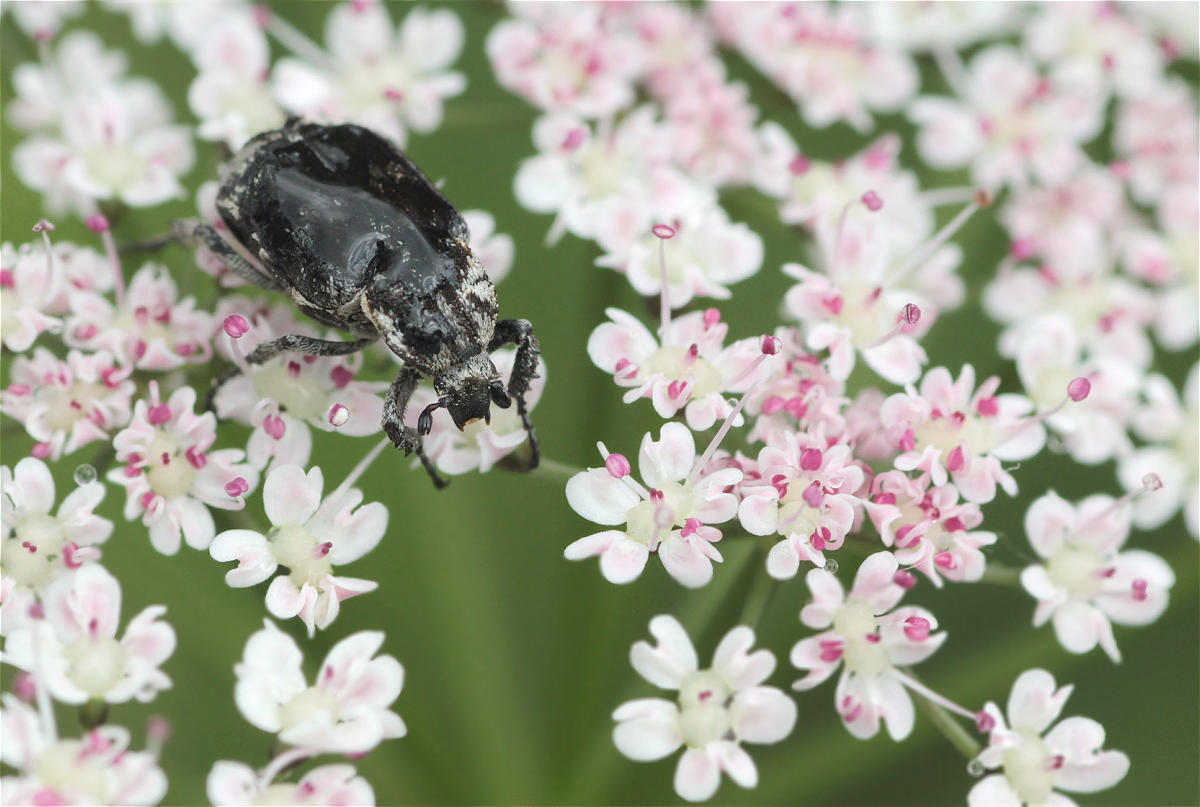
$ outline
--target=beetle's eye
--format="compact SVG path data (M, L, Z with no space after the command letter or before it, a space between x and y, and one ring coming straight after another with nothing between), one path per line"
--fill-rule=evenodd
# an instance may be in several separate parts
M511 400L502 381L496 379L490 386L491 397L494 403L501 408L508 408L511 404Z

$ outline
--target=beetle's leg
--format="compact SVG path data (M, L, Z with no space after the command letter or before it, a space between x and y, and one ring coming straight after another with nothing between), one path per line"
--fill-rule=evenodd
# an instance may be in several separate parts
M237 276L250 284L273 291L286 291L285 286L266 274L236 251L211 225L201 219L185 219L173 222L168 239L174 242L193 246L202 243L211 251ZM159 243L159 239L143 243L150 245Z
M261 364L273 358L281 352L290 351L316 356L337 356L350 354L358 351L377 340L377 336L372 336L350 341L335 341L320 339L298 334L288 334L260 344L245 358L249 364Z
M370 337L349 341L335 341L319 339L302 335L290 334L260 344L245 358L249 364L261 364L288 350L315 356L334 356L350 354L358 351L375 341L377 337ZM206 410L212 410L215 396L222 386L241 372L239 367L235 366L223 372L215 378L206 396L205 403Z
M488 347L489 352L508 344L517 344L517 351L508 387L509 396L517 402L517 410L528 436L531 452L528 468L530 471L538 465L540 458L539 446L532 422L529 417L525 400L525 396L531 382L537 375L537 360L540 352L537 338L533 333L531 322L523 319L509 319L497 321L492 340Z
M440 489L446 487L448 483L441 477L423 449L421 435L414 429L404 424L404 413L421 377L413 370L404 368L397 374L390 387L384 403L382 415L382 427L395 446L407 455L415 451L419 459L436 487Z

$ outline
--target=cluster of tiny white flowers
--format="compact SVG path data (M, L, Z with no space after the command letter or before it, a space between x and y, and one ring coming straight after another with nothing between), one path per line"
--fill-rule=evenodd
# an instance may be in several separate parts
M766 583L804 575L812 597L800 620L818 632L792 649L798 691L815 687L841 667L834 705L852 736L907 738L915 721L912 694L971 720L992 739L977 764L1004 772L980 781L970 803L1046 803L1052 789L1090 791L1113 785L1129 766L1123 754L1097 751L1104 736L1068 725L1039 740L1058 707L1033 717L1018 706L1009 732L995 708L968 710L927 688L907 671L947 640L929 609L899 603L923 575L936 586L985 580L998 534L981 529L986 504L1017 493L1016 466L1050 448L1087 465L1116 460L1126 497L1095 495L1073 507L1050 490L1030 507L1026 531L1040 562L1018 573L1021 584L1036 599L1035 626L1051 620L1065 650L1083 654L1098 645L1119 662L1112 624L1147 625L1164 612L1175 577L1163 559L1142 550L1121 550L1132 526L1160 526L1184 505L1187 528L1196 535L1196 369L1182 404L1169 379L1152 372L1157 350L1194 351L1197 340L1197 133L1195 92L1165 70L1173 55L1143 16L1109 5L714 3L699 11L677 6L519 7L488 36L488 53L500 83L542 111L532 133L538 153L520 164L513 190L524 208L553 216L548 240L571 234L597 243L599 266L624 272L635 292L659 300L658 332L630 313L611 308L588 340L588 356L622 391L626 405L649 398L662 429L642 435L636 463L600 442L601 465L576 474L565 485L569 506L602 529L566 546L568 560L598 558L601 575L615 584L634 584L656 553L669 576L690 589L707 585L723 557L716 545L760 535ZM633 667L655 686L680 689L679 701L637 700L617 708L614 743L630 759L654 760L686 746L675 773L675 791L686 800L712 797L722 771L743 788L758 782L740 741L777 742L791 731L796 707L776 696L747 694L770 674L774 657L765 650L753 676L732 672L727 643L750 647L754 615L724 641L710 670L698 671L693 648L675 619L661 615L650 622L660 648L634 645ZM1020 387L1004 389L998 377L977 378L974 364L931 368L923 344L966 295L954 233L975 213L990 207L1013 244L983 292L985 310L1004 326L998 354L1015 363ZM720 207L723 189L749 185L778 204L779 219L812 235L810 255L781 267L795 282L759 334L729 342L719 308L688 307L700 298L725 299L764 262L761 239ZM793 102L811 128L843 122L875 138L865 149L828 161L805 154L802 137L759 115L716 56L717 42L732 46ZM904 112L917 127L915 159L932 168L966 170L973 186L923 189L903 158L899 134L877 130L874 115ZM923 91L916 59L929 53L950 94ZM1116 162L1097 166L1086 147L1109 130ZM848 593L835 574L845 555L863 559ZM963 65L960 48L1021 31L1020 45L984 42ZM750 718L737 704L752 696L763 714ZM1033 686L1033 670L1018 679L1013 695ZM939 207L962 206L939 227ZM1015 582L1019 569L991 570Z

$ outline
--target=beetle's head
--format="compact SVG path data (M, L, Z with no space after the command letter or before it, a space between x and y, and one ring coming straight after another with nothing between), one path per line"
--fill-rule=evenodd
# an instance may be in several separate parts
M457 428L461 430L480 419L490 423L490 411L492 403L506 409L511 403L505 384L486 354L479 355L439 375L435 380L435 388L441 396L423 410L418 421L418 432L425 436L432 428L432 413L439 408L446 408Z

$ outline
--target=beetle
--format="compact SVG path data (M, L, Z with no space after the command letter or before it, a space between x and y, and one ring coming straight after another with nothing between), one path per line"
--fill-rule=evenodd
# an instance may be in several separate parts
M404 364L387 391L381 425L396 447L407 454L415 451L438 488L445 484L422 449L422 438L430 432L434 410L444 407L459 430L481 419L490 422L490 405L508 408L514 400L531 445L530 470L539 462L538 444L524 398L536 373L539 346L530 323L523 319L499 319L495 288L469 246L467 227L461 215L401 149L369 129L356 125L307 123L293 117L280 129L258 134L234 155L224 172L216 202L219 215L238 244L231 244L204 220L177 221L172 230L172 240L208 246L236 275L256 286L289 294L300 310L318 322L350 333L352 341L330 341L291 333L260 345L246 357L250 364L262 363L286 350L324 357L351 354L380 339ZM416 430L404 424L405 410L420 378L431 378L439 397L421 412ZM507 344L518 346L507 388L488 354Z

